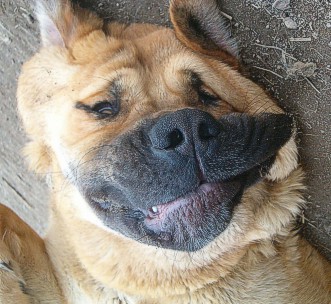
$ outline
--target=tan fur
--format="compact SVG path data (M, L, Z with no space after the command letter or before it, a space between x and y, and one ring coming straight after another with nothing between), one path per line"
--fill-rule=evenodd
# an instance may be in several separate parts
M172 30L152 25L134 25L126 26L116 23L106 24L96 16L81 9L72 9L67 1L58 2L53 23L61 26L60 35L50 40L44 36L44 47L24 65L19 81L18 93L19 111L31 141L25 150L33 169L48 176L51 181L51 215L49 229L44 242L14 214L4 207L0 209L1 236L0 251L2 261L13 264L13 271L0 269L0 298L2 303L60 303L126 303L130 304L183 303L252 303L299 304L306 303L329 304L331 297L331 267L313 248L296 233L296 218L304 205L302 197L304 175L297 162L297 148L293 137L279 152L275 163L264 180L245 191L242 201L235 209L231 222L225 231L201 250L189 253L148 246L125 237L105 227L78 191L75 180L67 166L69 161L78 166L87 163L92 156L88 152L106 137L111 139L128 130L140 119L187 107L201 108L218 117L234 111L255 114L264 112L283 113L261 88L245 78L230 65L236 62L227 52L214 53L194 47L195 41L188 40L182 27L177 26L183 23L173 14L175 6L182 5L187 9L200 5L201 1L172 1L172 17L176 34ZM126 88L124 95L123 114L108 124L102 124L74 107L76 101L89 104L106 98L109 82L120 74L122 86ZM203 82L223 100L220 107L211 109L191 103L194 93L189 91L185 72L188 68L203 76ZM29 295L23 294L18 285L20 279L25 285Z

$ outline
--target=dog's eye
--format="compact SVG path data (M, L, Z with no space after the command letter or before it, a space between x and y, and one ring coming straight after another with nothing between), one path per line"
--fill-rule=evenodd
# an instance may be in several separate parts
M92 111L98 114L102 117L105 117L114 116L118 114L120 109L119 102L115 101L103 101L99 102L92 107Z
M218 105L220 98L207 86L204 83L201 79L198 74L194 73L189 73L191 81L191 83L193 87L196 91L198 95L198 99L200 103L201 103L205 106L213 106Z
M219 97L217 96L213 93L207 88L203 86L201 86L198 90L198 96L199 100L203 105L208 106L212 105L213 106L217 105L219 101Z

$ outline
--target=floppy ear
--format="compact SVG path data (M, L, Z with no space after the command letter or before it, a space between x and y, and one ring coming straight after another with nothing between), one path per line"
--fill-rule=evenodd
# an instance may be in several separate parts
M103 25L103 20L93 13L77 6L73 6L69 0L36 0L36 11L40 26L41 38L43 46L57 46L70 48L73 42L83 36L87 35L92 31L98 29L102 29Z
M237 66L238 49L235 40L231 38L230 32L221 13L217 0L171 0L170 5L170 15L175 31L177 38L188 47L196 51L210 56L217 57L226 62L232 65Z

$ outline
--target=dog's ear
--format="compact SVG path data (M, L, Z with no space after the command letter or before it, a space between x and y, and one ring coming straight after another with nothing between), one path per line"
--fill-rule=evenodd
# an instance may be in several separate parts
M103 20L93 13L87 10L81 8L76 5L72 5L69 0L36 0L36 12L40 27L41 38L43 46L57 46L70 48L73 42L97 29L102 29L103 25Z
M210 56L217 57L226 62L232 65L237 66L238 49L235 40L231 38L230 32L221 13L220 8L218 4L218 0L171 0L170 5L170 15L175 31L177 38L188 47L196 51Z

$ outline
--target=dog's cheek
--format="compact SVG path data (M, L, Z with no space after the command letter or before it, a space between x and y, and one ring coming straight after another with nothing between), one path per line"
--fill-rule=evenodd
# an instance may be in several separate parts
M287 144L280 149L277 154L276 159L268 174L266 178L272 181L278 181L284 179L289 176L292 171L298 167L298 149L293 136L287 143Z
M50 171L51 163L51 159L50 152L46 145L42 142L38 141L32 141L27 144L24 149L24 156L27 158L30 170L34 171L35 172L44 176L45 175Z
M59 97L68 95L65 91L69 81L76 69L72 66L68 64L68 54L66 51L54 50L55 51L44 50L39 53L28 62L24 64L18 83L17 97L19 113L28 136L33 140L26 149L26 155L30 160L31 169L44 173L48 171L50 155L49 145L44 140L49 137L46 133L48 128L48 114L54 115L59 106L62 102Z

